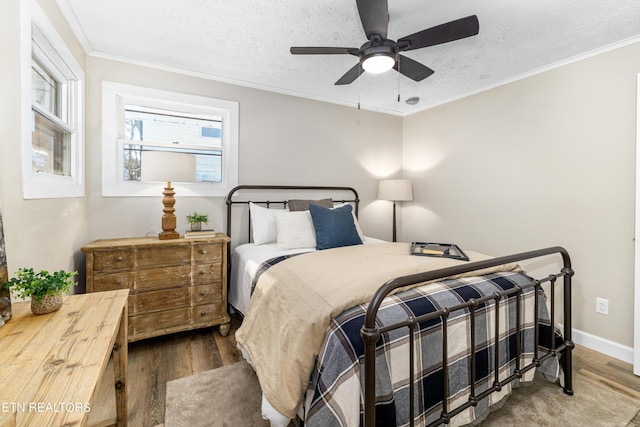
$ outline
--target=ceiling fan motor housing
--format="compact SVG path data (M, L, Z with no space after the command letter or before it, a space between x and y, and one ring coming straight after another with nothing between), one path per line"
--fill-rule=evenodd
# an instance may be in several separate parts
M398 51L396 47L396 43L394 41L374 36L372 36L371 40L362 45L360 49L361 54L360 57L360 63L363 64L367 59L378 56L384 56L392 58L396 65L398 58Z

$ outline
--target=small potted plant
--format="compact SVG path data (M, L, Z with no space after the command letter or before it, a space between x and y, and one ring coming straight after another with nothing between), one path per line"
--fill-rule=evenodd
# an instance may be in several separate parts
M79 273L77 271L69 272L62 270L53 273L43 270L37 273L31 268L20 268L15 274L3 287L14 290L20 298L25 298L31 296L31 309L34 314L46 314L58 310L62 305L62 294L69 291L77 283L70 279Z
M190 226L191 231L200 231L203 223L208 223L208 214L202 214L195 212L185 217Z

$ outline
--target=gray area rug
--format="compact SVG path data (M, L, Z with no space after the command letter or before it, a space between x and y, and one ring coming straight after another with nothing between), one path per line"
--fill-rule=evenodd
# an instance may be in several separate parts
M231 365L225 366L168 382L166 390L165 427L229 427L244 426L269 427L269 423L261 418L261 394L258 380L252 368L245 360Z
M574 377L574 396L566 396L559 386L538 378L532 383L515 389L502 408L493 412L480 424L484 427L541 426L568 427L579 426L602 427L630 427L638 425L633 420L640 407L639 403L600 385L576 373ZM230 427L235 426L269 426L261 417L260 412L261 395L258 381L252 369L245 361L168 382L166 400L165 427L188 426Z
M637 425L631 421L640 409L640 403L632 400L578 374L574 374L573 379L574 396L570 396L565 394L559 385L550 383L537 375L532 383L526 384L514 390L501 408L493 411L481 424L481 426L502 427L510 427L515 425L571 427L578 426L601 427L631 427Z

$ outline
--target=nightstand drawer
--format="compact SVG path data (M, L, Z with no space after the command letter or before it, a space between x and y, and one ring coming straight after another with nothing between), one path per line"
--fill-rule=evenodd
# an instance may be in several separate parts
M129 272L124 272L122 273L96 274L93 279L93 291L104 291L122 289L133 289L134 274Z
M194 265L192 269L193 275L192 274L193 283L197 285L202 284L211 284L209 283L220 281L222 276L222 266L219 262L215 264L198 264Z
M137 336L141 335L146 336L155 336L164 334L171 331L174 328L189 325L191 314L191 307L185 307L183 308L168 310L134 316L130 316L128 320L129 324L129 333Z
M150 313L157 311L173 309L183 307L187 307L191 305L191 296L190 287L182 287L178 288L168 289L163 290L134 293L129 295L129 315L134 316L141 314Z
M192 322L197 323L204 323L213 322L222 318L222 304L206 304L208 305L203 305L192 307Z
M215 260L220 260L222 257L222 253L223 245L219 244L194 244L193 251L193 260L196 262L211 262Z
M152 247L147 248L145 247L136 249L136 266L140 267L149 266L167 265L168 266L190 264L191 247L187 245L176 245L174 246Z
M117 250L113 251L95 251L93 258L93 270L97 272L111 270L118 270L133 267L134 262L133 257L133 251L127 250Z
M220 304L222 300L221 289L221 281L217 284L211 285L201 285L192 287L191 298L191 305L214 304Z
M154 289L173 288L181 286L189 286L191 281L191 266L187 265L188 266L182 266L166 268L147 269L135 272L135 278L132 290L145 290Z

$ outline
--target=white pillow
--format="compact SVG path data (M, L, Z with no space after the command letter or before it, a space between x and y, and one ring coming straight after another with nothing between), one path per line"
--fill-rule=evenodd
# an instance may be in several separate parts
M277 238L277 229L275 217L276 209L269 209L250 202L249 205L250 209L252 233L254 243L258 245L276 242Z
M296 211L292 212L279 210L275 213L275 217L277 228L277 246L278 250L283 250L303 248L315 248L316 244L315 231L312 219L309 211Z
M355 209L356 208L352 209L352 214L355 226L358 234L362 242L366 241L365 240L365 237L363 232L362 231L355 213ZM350 203L340 203L342 204L337 204L331 209L335 209L346 205Z

